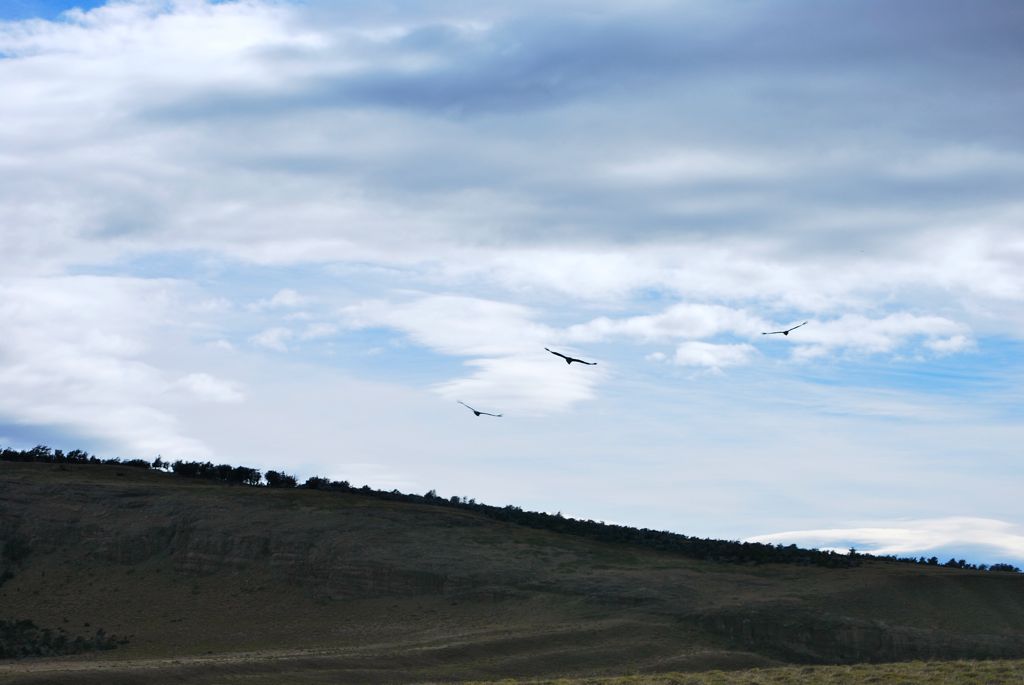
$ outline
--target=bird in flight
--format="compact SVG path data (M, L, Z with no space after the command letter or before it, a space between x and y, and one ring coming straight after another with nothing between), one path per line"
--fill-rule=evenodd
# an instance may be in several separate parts
M808 323L808 320L802 323L785 330L768 332L762 332L762 335L777 334L782 334L787 336L792 331Z
M545 347L544 349L552 354L562 358L566 361L567 364L570 364L574 362L578 362L582 364L591 365L596 365L596 362L589 362L576 358L568 356Z
M482 415L497 417L502 417L502 414L496 414L480 411L473 408L460 400L456 401L469 409L478 417Z

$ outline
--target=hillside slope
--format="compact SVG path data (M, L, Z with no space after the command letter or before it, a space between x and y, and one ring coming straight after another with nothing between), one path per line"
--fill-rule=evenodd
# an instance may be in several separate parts
M382 500L351 493L236 487L126 467L0 463L0 536L5 550L0 567L13 575L0 588L0 619L30 619L38 626L89 635L98 628L130 640L114 650L42 662L28 660L0 665L0 677L46 683L54 663L73 664L80 682L138 682L116 668L149 669L154 683L176 658L169 680L204 682L199 673L276 674L303 672L308 682L356 682L542 676L724 668L792 662L809 663L1024 656L1024 576L870 561L857 568L839 569L777 565L745 566L698 561L642 548L606 543L499 522L471 511Z

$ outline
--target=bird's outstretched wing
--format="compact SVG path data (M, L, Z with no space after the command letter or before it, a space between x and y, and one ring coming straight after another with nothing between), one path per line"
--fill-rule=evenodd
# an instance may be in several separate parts
M590 365L596 365L598 362L588 362L581 359L576 358L568 356L559 352L554 351L546 347L544 349L552 354L560 357L564 359L569 364L576 362L583 364Z
M549 349L549 348L545 347L544 349L550 353L552 354L560 357L567 360L570 360L571 358L563 354Z
M495 414L481 411L476 409L465 403L460 400L457 400L457 403L461 404L471 410L476 416L485 415L495 417L501 417L501 414Z
M788 335L792 331L808 323L806 320L805 322L784 330L766 332L762 332L762 335L779 334Z

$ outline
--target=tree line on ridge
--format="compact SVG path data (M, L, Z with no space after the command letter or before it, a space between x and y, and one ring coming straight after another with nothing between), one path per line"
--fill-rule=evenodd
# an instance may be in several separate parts
M314 475L300 485L295 476L276 470L261 471L251 467L183 460L167 461L159 456L151 462L143 459L100 458L78 449L67 452L40 445L27 450L0 449L0 461L107 465L167 471L178 477L210 480L239 486L301 489L355 493L380 499L472 510L496 520L604 541L634 545L679 554L686 557L722 563L752 564L779 563L844 568L861 565L863 558L994 572L1021 572L1020 568L1008 563L974 564L952 558L941 564L938 558L882 556L859 553L852 547L846 555L830 550L804 549L793 544L787 545L735 541L693 537L682 534L565 517L560 514L530 511L511 505L501 507L480 503L469 497L441 497L433 489L423 495L373 489L366 485L355 487L347 481L334 481Z

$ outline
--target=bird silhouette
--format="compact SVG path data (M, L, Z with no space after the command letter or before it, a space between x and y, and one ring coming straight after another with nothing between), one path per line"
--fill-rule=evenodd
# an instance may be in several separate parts
M596 365L596 362L589 362L576 358L571 357L555 351L548 349L550 348L543 348L552 354L562 358L565 360L568 365L574 362L578 362L582 364L591 365Z
M469 409L478 417L482 415L497 417L502 417L502 414L495 414L481 411L477 410L465 403L460 400L456 401Z
M808 320L802 323L785 330L768 332L762 332L762 335L777 334L782 334L787 336L792 331L808 323Z

